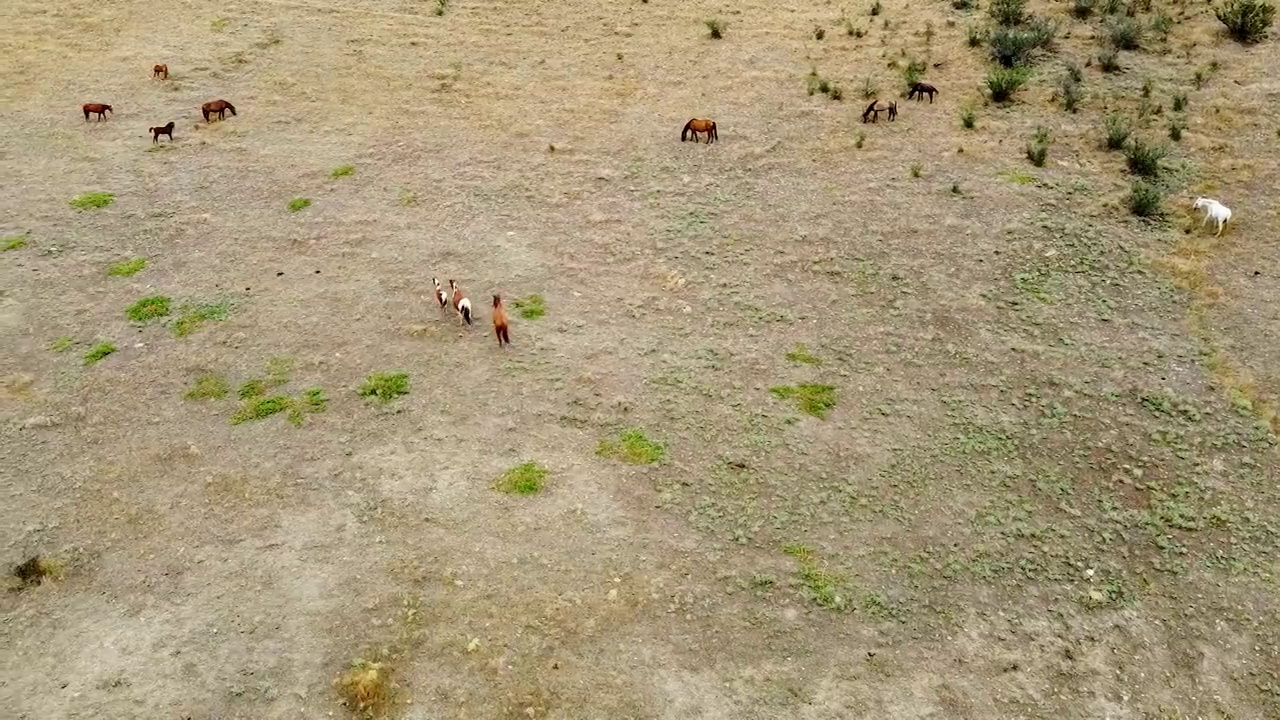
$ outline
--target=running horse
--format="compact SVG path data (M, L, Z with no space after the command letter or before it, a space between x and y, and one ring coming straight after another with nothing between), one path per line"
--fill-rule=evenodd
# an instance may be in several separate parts
M697 119L695 118L688 121L681 131L681 141L685 142L687 138L691 133L695 143L697 143L699 133L705 133L707 137L707 145L718 139L717 125L714 121L707 119Z
M113 113L112 105L107 104L93 103L83 104L82 109L86 122L88 121L91 114L96 114L99 121L104 120L106 113Z
M863 123L868 122L868 117L872 118L871 122L878 122L878 116L880 112L887 112L889 121L895 120L897 116L897 105L896 101L890 101L874 100L866 109L861 117Z
M206 122L211 122L211 114L217 113L219 120L224 120L226 111L229 110L234 117L237 114L234 106L230 103L221 99L203 103L201 110Z

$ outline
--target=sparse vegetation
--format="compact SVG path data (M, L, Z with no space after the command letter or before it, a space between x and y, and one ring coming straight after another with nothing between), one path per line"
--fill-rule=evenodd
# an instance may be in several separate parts
M976 110L971 106L967 106L962 109L960 117L962 126L965 129L971 130L975 128L976 124Z
M1175 92L1172 97L1171 105L1174 112L1183 112L1186 110L1188 102L1187 96L1185 92Z
M443 16L446 12L448 8L449 0L435 0L435 6L433 10L433 14L438 17Z
M1114 48L1107 48L1099 52L1097 59L1098 65L1103 72L1110 73L1116 73L1122 70L1119 60L1118 51Z
M1131 134L1131 127L1127 120L1119 114L1111 114L1106 117L1104 127L1106 148L1110 150L1120 150L1124 148Z
M820 384L802 384L791 386L775 386L770 389L771 394L780 399L788 399L795 400L800 411L820 419L825 419L828 413L836 404L836 388L830 385Z
M195 332L207 321L223 321L229 316L231 305L229 301L224 300L215 302L199 303L190 303L182 306L171 327L175 335L179 337L185 337Z
M1128 17L1112 17L1107 20L1105 24L1109 39L1113 47L1120 50L1138 50L1141 46L1143 34L1143 27L1136 19Z
M40 585L46 580L62 580L66 568L62 561L52 558L36 555L13 567L12 575L18 581L17 590L22 590L32 586Z
M96 344L87 351L83 357L84 366L92 366L109 355L115 352L117 348L114 344L108 341L103 341Z
M911 60L903 69L903 76L905 87L909 89L916 84L922 81L927 68L926 63L922 60Z
M814 39L818 41L822 41L825 37L825 29L820 26L816 26L813 32Z
M299 197L290 201L287 206L288 212L298 212L311 206L312 202L309 198Z
M75 345L75 341L72 337L64 336L56 339L50 343L48 347L51 351L59 353L65 352Z
M988 12L990 16L999 26L1012 27L1026 23L1030 17L1026 10L1027 0L991 0L988 4Z
M1141 217L1151 217L1158 216L1161 212L1161 207L1163 200L1162 194L1158 187L1143 180L1138 180L1133 183L1128 201L1129 210L1135 215Z
M410 394L410 383L408 374L403 372L393 372L391 373L375 373L370 375L357 391L359 396L372 399L385 404L400 396Z
M534 462L524 462L508 470L496 480L495 486L499 491L511 494L526 495L536 494L541 491L549 474L547 469Z
M870 8L869 13L872 16L877 16L881 14L883 10L880 0L876 0Z
M1090 17L1095 10L1096 0L1073 0L1071 13L1076 19L1084 20Z
M804 545L793 544L783 547L783 552L795 558L799 565L798 572L801 588L801 594L808 600L825 609L832 610L846 610L847 600L839 593L845 581L843 577L826 569L813 552Z
M1058 93L1060 99L1063 105L1064 110L1071 113L1076 113L1083 95L1079 82L1070 72L1061 79L1059 84Z
M864 145L866 138L865 133L859 132L855 138L855 149L862 149Z
M83 210L104 208L110 205L114 202L115 197L112 193L104 192L88 192L77 196L70 201L70 206L74 209L83 211Z
M711 39L722 39L726 26L724 22L718 19L709 19L704 21L704 24L708 30L708 34Z
M977 9L978 5L978 0L952 0L952 7L957 10L963 10L968 11Z
M391 668L385 663L373 662L358 658L335 681L334 686L344 706L362 720L374 720L385 717L394 703L393 686L391 679ZM443 1L439 7L443 7Z
M1137 175L1147 178L1155 178L1159 176L1161 169L1161 162L1167 155L1168 149L1163 146L1149 144L1138 138L1133 138L1125 147L1124 151L1129 171Z
M614 439L602 439L597 448L597 455L618 460L630 464L653 464L661 462L666 458L666 448L660 443L649 439L640 429L625 429Z
M350 176L355 173L355 168L353 165L347 164L335 168L331 171L330 176L335 179Z
M982 28L978 26L969 26L966 32L966 38L968 46L972 48L976 48L981 46L987 41L988 33Z
M539 294L535 294L522 298L516 299L512 301L512 307L522 319L530 320L542 318L546 314L545 301L543 296Z
M1043 167L1046 161L1050 139L1048 131L1043 128L1037 128L1032 140L1028 144L1026 148L1026 155L1033 165L1037 167Z
M201 374L196 378L192 387L184 394L184 398L190 400L202 400L221 399L225 397L229 391L228 383L223 376L212 373Z
M165 296L148 296L140 299L128 307L125 312L128 319L134 322L143 323L170 315L170 309L171 299Z
M1038 18L1023 26L1003 26L996 29L990 34L988 40L992 58L1003 67L1011 68L1029 63L1037 51L1047 50L1051 47L1057 28L1049 21Z
M130 260L115 264L109 267L107 271L108 276L128 277L136 274L144 269L148 261L144 258L136 258Z
M1169 125L1169 136L1172 141L1177 142L1181 142L1184 127L1181 121L1177 120L1172 120Z
M912 178L920 178L923 170L923 166L919 163L913 163L910 168L910 173Z
M993 101L1002 103L1010 100L1014 94L1024 86L1028 79L1028 74L1026 70L1020 67L1005 68L998 67L991 70L986 77L986 85L990 92Z
M798 364L819 365L823 364L821 358L811 354L803 344L798 344L794 349L785 354L785 358L790 362Z
M264 397L251 397L245 400L241 407L232 416L230 422L234 425L265 418L278 413L289 411L293 406L293 400L284 394ZM243 398L245 387L241 387L241 394Z
M878 88L869 75L864 78L864 82L861 91L864 100L869 100L875 98L878 94Z
M1265 0L1228 0L1214 9L1215 16L1225 27L1232 38L1243 44L1257 44L1266 39L1274 19L1275 6Z
M0 247L4 251L13 251L21 249L27 246L28 242L28 237L25 233L16 235L4 236L0 241Z

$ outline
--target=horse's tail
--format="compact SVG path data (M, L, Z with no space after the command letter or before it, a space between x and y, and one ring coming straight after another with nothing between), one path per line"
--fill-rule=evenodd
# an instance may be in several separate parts
M688 134L692 130L691 126L695 119L690 119L683 128L681 134L681 141L685 142Z
M711 126L711 136L718 142L718 134L716 122L712 121Z
M470 303L468 302L460 303L460 311L464 319L468 325L472 325L472 319Z

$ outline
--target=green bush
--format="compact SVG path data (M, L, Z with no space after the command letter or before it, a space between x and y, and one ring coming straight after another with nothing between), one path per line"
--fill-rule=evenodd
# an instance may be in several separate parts
M1128 202L1129 209L1135 215L1141 217L1151 217L1158 216L1161 212L1161 206L1163 198L1159 188L1142 180L1139 180L1133 183Z
M709 37L712 39L722 39L726 25L720 19L710 19L703 21L708 30Z
M996 102L1006 102L1020 89L1025 85L1028 79L1028 73L1022 67L1004 68L992 69L987 75L986 84L991 94L992 100Z
M1265 0L1230 0L1214 10L1216 17L1227 29L1231 37L1244 44L1257 44L1266 38L1275 15L1275 7Z
M1129 124L1122 115L1112 114L1107 117L1105 121L1105 127L1106 147L1110 150L1119 150L1125 147L1125 145L1131 134L1131 129Z
M1161 170L1160 163L1168 153L1168 149L1163 146L1147 144L1140 139L1134 138L1126 145L1124 150L1128 168L1133 174L1148 178L1154 178L1159 176Z
M1083 96L1079 83L1070 74L1063 77L1059 86L1059 96L1062 101L1064 110L1071 113L1077 112L1079 104Z
M976 111L971 107L966 107L962 110L960 118L963 128L971 130L975 128L976 122Z
M1143 32L1143 27L1137 20L1127 17L1113 17L1107 21L1106 27L1111 44L1117 49L1126 50L1136 50L1141 47Z
M1096 0L1073 0L1073 4L1071 10L1071 14L1078 19L1085 20L1093 13L1096 4Z
M1033 53L1038 50L1046 50L1050 47L1057 32L1056 26L1049 21L1037 18L1030 21L1027 25L1020 27L1000 27L990 34L989 43L992 58L1005 67L1025 64L1030 60Z
M1028 17L1026 10L1027 0L991 0L988 10L989 14L998 25L1009 27L1019 25L1027 21Z
M1122 68L1119 62L1117 49L1109 48L1100 52L1097 58L1100 67L1104 72L1111 73L1120 72Z

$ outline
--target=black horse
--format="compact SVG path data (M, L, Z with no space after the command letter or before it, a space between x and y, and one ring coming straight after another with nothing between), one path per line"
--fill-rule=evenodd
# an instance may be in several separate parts
M908 100L914 97L917 101L922 100L927 93L931 105L935 96L938 92L937 88L929 84L918 82L913 85L910 90L908 96Z

